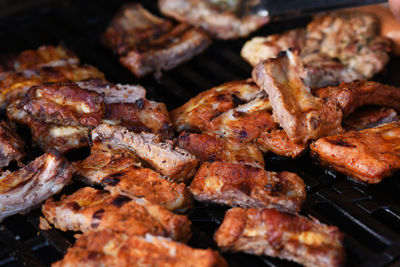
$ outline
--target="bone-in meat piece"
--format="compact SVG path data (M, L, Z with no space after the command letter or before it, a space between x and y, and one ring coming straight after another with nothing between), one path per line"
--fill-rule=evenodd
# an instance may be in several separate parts
M215 234L214 238L217 244L223 251L242 252L258 255L266 255L294 261L309 267L321 266L338 267L344 263L345 255L345 251L342 244L343 234L334 226L329 226L296 214L284 212L273 209L253 209L233 208L227 212L221 225Z
M144 235L148 233L155 235L166 236L170 237L175 240L183 241L187 241L191 238L190 222L186 216L182 215L177 215L158 205L150 203L143 199L136 198L132 198L122 195L111 195L109 192L95 189L90 187L85 187L68 196L63 196L59 202L49 198L42 207L42 211L47 221L63 231L69 230L86 232L92 230L112 229L117 232L123 233L129 236L134 235Z
M314 155L321 159L321 164L331 166L336 170L352 177L360 181L368 183L378 183L384 178L390 175L400 168L400 153L399 149L400 143L400 127L399 123L388 123L377 127L359 131L349 131L339 135L330 136L319 139L316 142L312 143L310 147Z
M210 249L195 249L181 243L174 242L169 239L148 234L143 237L139 236L128 236L107 230L102 230L88 233L81 235L73 247L69 248L67 253L63 259L53 264L52 267L75 267L80 266L84 267L111 266L118 266L123 267L138 266L149 267L153 266L168 267L226 267L227 263L217 252Z
M300 177L293 173L287 172L268 172L263 169L247 165L218 162L209 163L207 162L202 164L198 171L189 188L195 199L199 201L209 202L223 204L231 206L254 207L260 208L265 207L275 207L286 210L297 212L301 209L301 206L305 200L306 195L304 182Z
M33 116L36 120L48 123L76 126L95 127L100 123L105 111L104 100L104 96L95 92L80 88L79 86L71 82L64 82L66 83L43 84L32 87L27 93L21 101L18 107L23 109L29 114Z
M129 131L125 128L120 126L114 126L103 124L92 130L92 140L104 140L115 146L127 149L131 151L154 168L154 169L170 179L177 182L186 181L190 180L193 176L196 170L198 164L198 160L188 152L178 147L174 147L172 141L160 141L156 135L147 133L143 133L139 134Z
M258 64L253 70L252 76L255 81L261 88L267 92L273 110L273 114L276 119L292 141L296 143L305 144L310 140L314 140L327 135L339 133L342 130L341 125L342 113L335 103L329 102L324 102L320 99L313 96L302 80L303 74L303 66L297 50L288 50L275 59L267 60Z
M32 162L19 170L13 172L7 171L2 173L0 177L0 221L7 217L20 212L24 212L29 210L60 191L64 186L70 182L73 171L72 167L69 162L56 152L51 152L43 155L37 158Z
M363 107L350 114L350 115L343 119L343 125L346 130L361 130L369 128L375 127L381 124L400 121L396 111L392 108L378 107L372 107L366 106L368 107Z
M285 131L280 129L281 130L263 131L257 139L257 144L260 150L264 152L268 152L270 151L278 155L282 156L295 158L302 154L306 147L305 145L292 142L287 135Z
M183 212L191 208L192 204L191 196L184 183L179 184L168 181L156 172L148 168L141 167L138 159L133 158L129 155L123 154L119 151L104 151L100 142L95 141L92 147L90 156L84 160L75 167L78 175L84 178L91 183L103 185L105 189L115 194L123 194L135 197L142 197L151 202L163 206L172 211Z
M245 37L265 24L269 22L269 18L268 13L264 14L251 13L252 1L231 1L217 0L213 1L205 0L159 0L159 6L162 13L175 19L182 22L186 22L197 27L201 27L215 37L221 39L232 39L241 37Z
M236 163L250 165L256 167L264 168L264 161L262 153L255 145L247 143L243 143L233 138L220 137L214 134L206 134L188 133L184 132L176 139L176 145L188 151L202 162L210 162L219 161L231 163Z
M132 3L124 6L113 19L104 34L103 39L104 44L115 52L120 56L120 62L138 77L144 76L152 72L171 69L182 63L187 61L207 48L211 41L210 37L202 30L182 23L174 26L172 22L155 16L146 10L139 3Z
M244 104L258 97L262 91L255 83L250 80L243 80L239 81L228 82L210 89L199 94L180 107L171 112L171 116L174 122L177 132L186 131L192 131L199 132L207 129L206 127L211 120L218 117L225 112L242 104Z
M24 148L24 142L13 129L11 129L4 121L0 121L0 168L8 166L10 162L15 160L18 161L25 155Z

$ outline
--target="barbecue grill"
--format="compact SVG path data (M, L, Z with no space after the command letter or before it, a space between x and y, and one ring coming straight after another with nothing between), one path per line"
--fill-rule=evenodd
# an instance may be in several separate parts
M148 98L166 103L169 109L176 108L200 92L227 81L247 78L251 76L251 67L240 58L240 50L246 40L222 41L215 41L206 51L185 64L165 73L159 78L151 76L138 80L126 69L119 64L118 58L100 44L99 37L116 11L123 5L126 1L88 0L82 1L71 0L67 1L28 1L36 4L24 5L18 9L0 10L0 53L17 53L25 49L34 49L45 44L62 44L76 52L82 62L94 65L104 72L109 81L119 83L141 83L148 91ZM308 154L294 160L268 154L266 158L266 169L273 171L287 170L297 173L305 180L307 191L307 200L301 213L315 217L324 223L337 225L345 235L344 241L347 255L347 266L400 266L400 173L385 179L378 185L365 185L349 180L343 175L322 169L312 162ZM40 207L24 215L15 215L4 220L0 225L0 266L48 266L53 262L62 258L68 248L74 241L73 232L62 232L57 230L41 231L38 226L40 214ZM227 208L218 206L195 203L195 211L189 216L193 223L193 237L189 244L194 247L217 249L212 237L222 219ZM268 257L243 254L223 253L230 266L299 266L294 263ZM253 35L264 35L304 25L310 20L303 18L294 20L270 24ZM376 79L394 85L400 85L400 77L396 77L400 62L400 58L392 58L386 70ZM82 159L89 154L88 149L66 155L72 160ZM156 1L142 1L144 6L158 15ZM83 186L83 183L75 182L59 194L70 193ZM38 151L32 150L32 158Z

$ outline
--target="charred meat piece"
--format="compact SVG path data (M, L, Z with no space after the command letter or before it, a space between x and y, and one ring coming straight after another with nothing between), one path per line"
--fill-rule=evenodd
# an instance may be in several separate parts
M31 87L18 106L18 107L23 109L37 120L42 122L51 123L74 126L94 127L100 124L101 120L104 115L105 108L104 103L104 96L95 92L80 88L79 86L71 82L64 82L66 83L43 84Z
M158 135L163 139L173 139L173 131L174 127L165 104L141 98L132 103L115 103L106 105L105 122L108 122L114 125L121 125L134 132L140 133L141 132L150 132Z
M374 105L394 108L396 111L400 111L400 88L379 83L372 81L357 81L349 83L343 83L338 86L333 86L322 88L317 91L317 96L327 102L335 103L341 110L343 114L343 117L346 117L359 107L365 105Z
M195 199L199 201L210 202L232 206L253 207L261 208L262 207L276 207L280 209L297 212L301 209L301 206L305 200L306 195L304 182L300 177L293 173L287 172L268 172L263 169L247 165L217 162L209 163L207 162L202 164L198 171L189 188Z
M177 215L158 205L150 203L143 199L132 198L122 195L112 195L106 191L99 190L89 187L85 187L68 196L64 195L58 203L53 199L49 199L42 207L42 211L47 221L51 223L56 227L64 231L70 230L86 232L92 230L112 229L117 232L125 234L129 236L136 235L144 235L148 233L155 235L168 236L175 240L183 241L187 241L191 238L190 226L190 222L185 215Z
M264 168L264 159L260 150L255 146L251 144L239 142L239 141L233 138L228 138L220 137L214 134L206 134L188 133L184 132L176 139L176 145L188 151L195 156L202 162L210 162L219 161L231 163L236 163L250 165L256 167Z
M16 100L7 107L7 116L10 121L14 121L19 124L28 126L30 128L33 144L36 145L44 151L49 151L54 149L62 153L64 153L70 150L88 146L89 144L89 128L76 126L62 125L41 122L36 120L24 110L17 107L20 101L21 100Z
M331 166L336 170L356 179L363 182L370 183L378 183L384 178L390 175L400 168L400 153L399 149L400 141L400 127L399 123L388 123L377 127L359 131L349 131L339 135L330 136L319 139L316 142L312 143L310 147L314 155L321 159L321 164Z
M102 230L84 234L80 236L73 247L69 248L67 253L63 259L51 265L54 267L90 266L94 267L101 266L118 266L123 267L136 266L151 267L149 266L172 267L224 267L228 266L225 260L220 256L218 252L210 249L196 249L180 243L174 242L169 239L155 236L147 234L143 237L139 236L128 236L108 230Z
M75 169L78 175L84 178L91 183L103 185L105 189L115 194L123 194L135 197L142 197L151 202L163 206L172 211L176 211L183 212L189 209L192 205L191 197L184 183L179 184L168 181L156 172L150 169L141 167L138 160L126 155L118 153L120 151L105 151L97 146L98 141L94 143L96 144L92 147L90 156L77 165Z
M379 36L379 21L371 14L356 12L335 12L316 17L307 27L307 29L297 29L288 31L281 34L276 34L265 37L256 37L246 43L243 48L241 54L244 59L254 66L261 61L277 57L279 52L287 50L290 48L300 48L302 51L302 59L305 65L306 75L303 80L310 88L318 88L330 85L336 85L342 82L350 82L356 80L364 80L369 79L375 74L381 71L387 63L389 59L388 52L390 49L390 40Z
M295 158L302 154L306 148L306 146L302 144L297 144L291 141L285 131L280 129L281 130L264 131L266 132L261 133L257 140L257 144L261 151L266 152L270 151L278 155L282 156Z
M117 53L120 57L120 62L139 78L152 72L171 69L182 63L187 61L207 48L211 41L207 34L201 30L182 23L174 26L172 22L157 17L147 11L138 3L125 5L113 19L106 31L103 37L104 44Z
M271 59L260 63L253 70L252 76L257 84L268 93L274 116L291 140L296 143L305 144L310 140L314 140L320 137L338 133L342 130L341 125L342 113L335 103L328 101L324 103L321 99L313 96L302 80L304 72L302 63L297 50L288 50L275 59Z
M159 0L159 6L162 13L175 19L182 22L186 22L197 27L201 27L215 37L221 39L232 39L241 37L245 37L262 26L268 23L270 19L268 15L264 15L251 13L252 1L245 1L241 0L237 1L211 0Z
M4 121L0 121L0 168L8 166L10 162L15 160L18 161L25 155L24 148L24 142L13 129L11 129Z
M2 173L0 177L0 221L7 217L18 213L27 211L34 207L53 195L59 192L64 186L70 182L73 173L73 169L69 162L56 152L51 152L43 155L37 158L32 162L19 170L12 172L7 171Z
M381 124L393 122L397 122L399 119L397 113L394 109L389 108L373 107L363 107L358 109L343 120L344 125L346 130L356 130L356 131L365 129L375 127Z
M0 79L0 107L5 108L9 103L18 98L23 97L30 87L43 83L51 82L74 81L83 80L93 78L104 79L104 74L94 67L89 65L77 66L79 65L65 65L67 66L44 67L38 69L21 71L22 72L12 72L5 76L4 79Z
M137 134L129 131L125 128L120 126L114 126L103 124L92 130L92 140L106 141L114 146L126 149L131 151L141 159L145 161L157 171L171 180L176 182L187 181L191 179L195 173L198 161L195 157L185 150L178 147L173 147L172 141L160 141L156 135L148 133Z
M135 103L138 99L145 98L146 94L146 89L139 85L130 85L114 84L105 81L101 79L90 79L86 80L77 82L77 85L82 88L92 91L95 91L100 94L104 93L105 99L105 104L120 103Z
M258 97L262 91L255 83L250 80L238 81L228 82L210 89L199 94L180 107L171 112L171 116L174 122L177 132L188 131L193 131L197 132L207 130L206 126L212 119L216 118L225 112L242 104L244 104Z
M206 127L205 132L214 133L226 137L231 137L243 142L253 142L263 131L268 131L277 127L277 125L274 121L271 110L272 109L268 99L266 96L262 96L244 104L229 110L217 117L211 120Z
M302 264L305 266L321 266L338 267L344 265L345 251L342 244L343 234L334 226L329 226L296 214L283 212L273 209L252 209L233 208L226 213L223 222L215 234L214 238L218 246L225 251L240 252L244 252L257 255L266 255L294 261Z

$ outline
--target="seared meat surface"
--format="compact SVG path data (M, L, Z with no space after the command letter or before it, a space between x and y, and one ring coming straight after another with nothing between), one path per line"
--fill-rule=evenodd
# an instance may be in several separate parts
M139 78L152 72L171 69L182 63L187 61L207 48L211 41L207 34L201 30L182 23L174 26L172 22L155 16L146 10L139 3L132 3L124 6L113 19L104 34L103 39L104 44L120 56L120 62Z
M257 140L257 144L260 150L264 152L270 151L278 155L295 158L303 153L307 146L303 144L297 144L290 140L290 139L284 130L278 129L280 130L265 131L261 133Z
M188 151L202 162L210 162L219 161L231 163L238 163L257 167L264 168L264 159L262 154L255 145L240 142L234 138L230 138L220 137L214 134L206 134L188 133L184 132L176 139L176 145Z
M260 208L263 207L278 207L276 208L297 212L301 209L301 206L305 200L306 195L304 182L300 177L293 173L287 172L268 172L263 169L247 165L218 162L209 163L207 162L202 164L198 171L189 188L195 199L199 201L218 203L231 206L254 207Z
M123 148L131 151L141 159L146 162L157 171L171 180L176 182L187 181L191 179L195 173L198 161L195 157L185 150L173 146L173 142L168 140L164 141L160 141L156 135L148 133L143 133L139 134L128 131L125 127L103 124L92 130L92 140L103 140L117 147Z
M52 265L53 267L84 266L91 266L95 267L100 266L118 266L122 267L139 266L182 267L223 267L227 266L226 261L220 256L218 252L210 249L196 249L180 243L174 242L166 238L158 237L148 234L144 237L138 236L128 236L108 230L102 230L88 233L81 235L73 247L69 248L67 253L63 259Z
M394 109L389 108L373 107L362 107L364 108L358 109L350 115L343 119L343 124L346 130L360 130L375 127L381 124L393 122L397 122L399 119L397 113Z
M43 84L31 87L20 103L18 107L22 108L29 114L33 116L36 120L48 123L53 123L65 125L78 126L95 127L100 123L105 111L104 100L104 96L92 91L81 88L74 83L68 82L63 83Z
M179 184L168 181L156 172L150 169L142 167L139 160L118 151L104 151L103 146L95 141L92 147L90 156L84 160L75 167L78 175L82 177L87 181L94 184L99 184L114 194L123 194L135 197L142 197L151 202L165 207L170 210L182 212L188 210L192 205L191 197L184 183Z
M359 131L349 131L339 135L335 135L322 138L311 144L310 148L315 156L320 158L322 164L331 166L336 170L352 177L360 181L370 183L378 183L384 178L390 175L400 168L400 155L399 151L400 135L400 127L399 123L388 123L377 127Z
M251 13L251 8L253 5L252 1L245 1L241 0L237 1L211 0L159 0L159 7L162 13L175 19L182 22L186 22L197 27L201 27L215 37L221 39L232 39L241 37L245 37L265 24L269 22L269 15Z
M369 79L384 68L389 59L388 52L390 49L390 41L384 38L379 35L379 21L371 14L355 12L334 12L316 17L307 27L307 29L297 29L288 31L282 34L276 34L266 37L256 37L246 43L242 50L241 55L253 66L257 65L261 61L276 57L280 51L284 51L290 48L300 48L302 51L302 56L307 74L304 78L306 84L312 88L318 88L329 85L336 85L342 82L350 82L356 80L362 80Z
M73 171L72 167L69 162L56 152L47 153L37 158L32 162L19 170L13 172L7 171L2 173L0 177L0 221L7 217L18 213L27 211L39 204L51 196L59 192L64 186L70 182Z
M251 80L238 81L228 82L210 89L199 94L180 107L171 112L171 116L178 132L187 131L191 131L198 132L207 130L208 126L212 120L217 118L223 113L257 98L264 92Z
M342 244L343 234L334 226L329 226L292 213L288 213L272 209L253 209L233 208L226 213L223 222L215 234L214 238L218 246L225 251L240 252L244 252L257 255L266 255L294 261L307 266L343 266L345 255L345 251Z
M51 223L56 227L64 231L70 230L86 232L92 230L112 229L117 232L125 234L129 236L136 235L144 235L148 233L155 235L168 236L175 240L183 241L187 241L191 238L190 222L186 216L182 215L177 215L158 205L150 203L143 199L136 198L132 198L122 195L112 195L106 191L99 190L89 187L85 187L68 196L64 195L58 203L53 199L49 199L42 207L42 211L47 221Z
M10 162L15 160L18 161L25 155L24 148L24 142L13 129L11 129L4 121L0 121L0 169L9 165Z
M260 63L253 70L252 76L255 81L261 88L267 92L273 111L274 118L277 120L288 136L294 143L305 144L310 140L314 140L320 137L341 132L342 130L341 126L342 112L337 106L335 102L330 101L324 102L320 99L313 96L302 80L304 76L303 66L297 50L288 50L275 59L270 59Z

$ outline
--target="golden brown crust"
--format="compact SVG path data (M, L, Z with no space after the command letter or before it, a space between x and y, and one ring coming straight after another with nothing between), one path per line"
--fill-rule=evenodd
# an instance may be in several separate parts
M291 141L284 130L273 130L271 131L263 131L257 139L257 144L261 151L266 152L270 151L274 153L282 156L295 158L302 154L306 148L306 146L302 144L297 144Z
M10 162L15 160L18 161L25 155L24 146L25 142L20 138L16 132L12 129L2 120L0 123L0 168L8 166Z
M359 131L349 131L339 135L330 136L322 138L311 144L310 147L314 155L321 159L321 164L331 166L338 171L346 174L360 181L368 183L378 183L384 178L390 175L400 168L400 154L398 150L400 139L400 127L399 123L388 123L377 127Z
M192 248L183 244L174 242L164 238L152 236L148 234L144 237L136 236L128 236L110 231L102 230L81 235L73 247L69 249L63 260L59 261L51 266L56 267L79 266L127 266L150 266L177 267L223 267L227 266L226 261L220 256L218 252L210 249L198 249Z
M263 169L247 165L217 162L210 163L206 162L201 165L189 188L195 199L199 201L218 203L231 206L254 207L275 207L286 210L298 212L306 198L305 185L302 179L294 173L284 172L279 173L273 172L267 172Z
M394 109L382 107L373 107L369 106L367 107L363 107L350 114L350 115L343 119L343 125L346 130L361 130L369 128L375 127L381 124L393 122L397 122L399 118L398 117L397 113Z
M117 232L124 233L129 236L134 235L143 235L147 233L163 236L168 236L175 240L187 241L191 238L190 223L186 216L174 214L163 207L147 202L143 199L131 198L121 195L111 195L108 192L94 189L89 187L85 187L68 196L64 196L57 202L50 198L42 207L42 211L46 219L56 227L64 231L70 230L86 232L92 230L112 229Z
M237 163L249 165L256 167L264 168L264 162L263 155L257 147L251 144L241 142L233 138L228 138L220 137L214 134L206 134L188 133L184 132L176 139L176 144L180 147L188 151L195 156L202 162L209 161L207 162L219 161L233 163Z
M306 266L342 266L345 256L345 251L342 244L343 234L334 226L328 226L295 214L283 212L273 209L253 209L233 208L227 212L223 221L220 227L215 234L214 238L217 244L221 249L236 252L242 251L248 253L259 255L266 255L291 260L302 264Z

